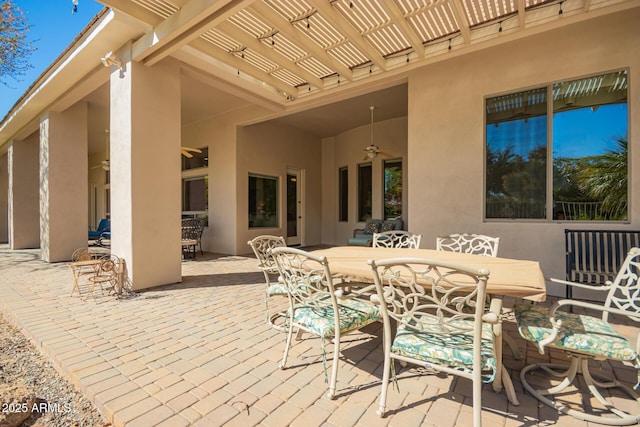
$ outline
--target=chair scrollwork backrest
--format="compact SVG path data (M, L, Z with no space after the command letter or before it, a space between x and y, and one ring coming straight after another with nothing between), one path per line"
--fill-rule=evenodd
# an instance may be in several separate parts
M629 318L640 323L640 248L635 247L630 249L616 277L612 283L604 304L605 307L621 310L627 313ZM603 311L603 320L608 322L608 311Z
M461 234L452 234L447 236L437 237L436 242L436 250L483 255L488 256L497 257L500 238L477 234L470 234L465 233Z
M278 247L286 247L286 242L283 236L264 235L260 235L249 241L247 243L252 249L258 261L258 268L262 271L273 274L277 273L277 268L274 260L270 252L271 249Z
M392 230L373 234L373 239L372 246L375 247L404 248L411 248L415 249L419 248L422 235L416 234L401 230Z
M282 281L286 286L294 305L301 304L307 307L331 307L337 309L337 302L328 263L326 257L320 257L298 249L293 248L279 247L270 251L276 263Z

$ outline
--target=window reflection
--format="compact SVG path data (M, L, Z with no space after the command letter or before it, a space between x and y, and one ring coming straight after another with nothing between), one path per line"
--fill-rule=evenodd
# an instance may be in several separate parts
M249 228L264 227L278 227L278 195L277 191L279 178L249 174L248 215Z
M401 217L402 213L402 160L398 159L394 160L384 160L384 219L393 219Z
M372 214L372 167L371 163L368 163L359 165L358 170L358 221L363 222L371 218Z
M545 87L486 99L486 149L485 218L508 218L521 219L534 218L564 221L628 221L628 135L627 70L620 71L558 83ZM553 205L547 206L547 196L550 192ZM551 119L546 115L549 108L553 113ZM552 103L550 107L547 94L551 95ZM547 182L546 176L552 176L552 182Z

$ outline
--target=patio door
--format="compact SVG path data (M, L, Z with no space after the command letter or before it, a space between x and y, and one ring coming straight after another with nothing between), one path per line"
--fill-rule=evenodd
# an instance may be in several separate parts
M286 197L287 201L286 212L286 217L287 221L286 225L287 231L286 238L288 246L300 246L303 242L303 218L302 213L304 212L303 205L304 201L303 192L304 185L303 180L304 175L303 171L298 169L287 168L286 191Z

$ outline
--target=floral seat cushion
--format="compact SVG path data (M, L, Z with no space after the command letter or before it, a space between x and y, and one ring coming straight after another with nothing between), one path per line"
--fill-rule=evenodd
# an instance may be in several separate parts
M330 305L327 306L296 306L294 314L294 322L303 325L313 333L322 337L335 336L335 327L333 309ZM340 333L346 333L350 331L358 329L370 323L377 321L380 317L378 309L371 304L356 300L345 299L340 301L339 305L340 327ZM326 300L330 304L330 300Z
M549 346L595 356L602 356L615 360L635 360L637 355L634 349L627 340L612 328L610 324L598 318L581 314L556 311L557 317L562 320L562 325L557 339ZM553 329L550 321L548 308L527 304L515 304L514 311L518 325L518 330L522 337L529 341L539 342L550 335Z
M391 352L395 354L441 365L460 368L471 372L473 361L473 330L465 333L455 334L431 334L416 330L405 324L398 325L396 336L392 344ZM492 373L482 377L485 382L493 381L497 368L497 364L493 344L493 334L491 325L483 323L482 362L482 371ZM466 324L465 328L473 328L473 321L459 321L459 325Z
M267 294L270 295L286 295L287 293L287 289L285 284L280 282L272 284L267 288Z

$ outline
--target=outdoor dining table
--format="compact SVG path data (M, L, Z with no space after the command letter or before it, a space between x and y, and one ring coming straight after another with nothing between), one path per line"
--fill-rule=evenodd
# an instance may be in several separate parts
M546 283L538 262L534 261L485 256L427 249L383 248L348 246L339 246L312 251L315 255L327 257L332 276L350 282L373 283L372 271L368 263L369 259L378 260L393 258L420 258L463 265L475 269L488 269L490 273L487 285L487 293L498 297L509 296L539 302L546 301Z

